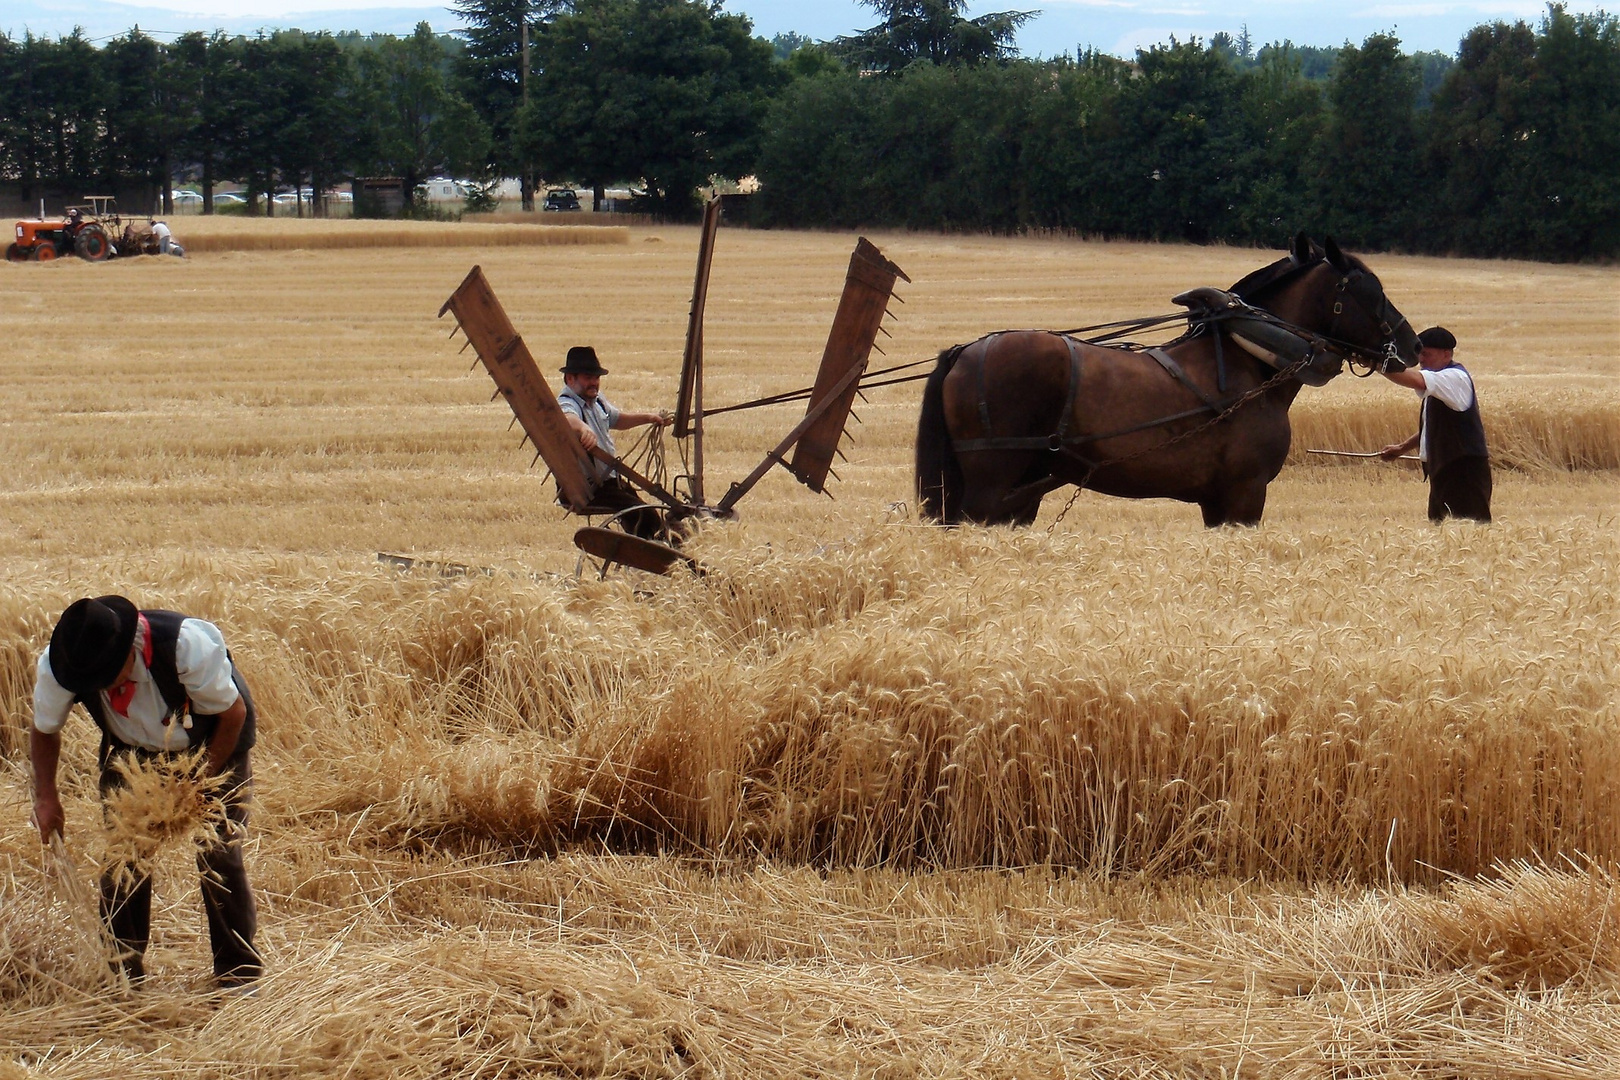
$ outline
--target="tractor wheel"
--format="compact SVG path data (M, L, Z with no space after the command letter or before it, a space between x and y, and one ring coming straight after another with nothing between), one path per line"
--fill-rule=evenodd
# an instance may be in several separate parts
M79 230L74 241L75 251L79 257L88 261L105 261L110 255L113 247L106 232L100 225L91 223L86 225Z
M33 261L44 262L53 261L59 256L54 243L46 241L38 244L33 250L32 257Z
M30 253L15 242L12 242L6 250L5 259L9 262L19 262L28 261Z

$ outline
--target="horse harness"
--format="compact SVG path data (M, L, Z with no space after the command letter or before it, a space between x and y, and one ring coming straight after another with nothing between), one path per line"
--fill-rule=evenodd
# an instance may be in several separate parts
M1226 378L1223 338L1228 335L1246 351L1277 371L1256 388L1234 397L1213 395L1193 381L1164 345L1134 349L1153 359L1170 377L1200 399L1200 406L1106 433L1069 435L1078 396L1082 370L1079 343L1071 332L1047 331L1065 342L1069 356L1067 393L1055 432L1046 436L990 436L951 440L957 453L990 450L1041 450L1067 455L1080 463L1090 473L1126 458L1097 461L1081 453L1077 448L1211 413L1211 420L1169 440L1137 452L1129 457L1166 448L1223 420L1240 406L1291 376L1320 386L1333 376L1304 378L1301 374L1323 354L1359 356L1362 350L1337 338L1338 321L1343 311L1343 298L1335 298L1333 323L1327 336L1311 333L1246 303L1232 293L1203 286L1174 297L1174 302L1188 308L1189 330L1169 346L1212 330L1216 352L1217 393L1224 395ZM993 431L985 388L986 361L991 344L1008 330L986 336L962 349L980 346L977 380L978 414L982 431ZM1379 290L1380 303L1375 316L1387 342L1393 342L1394 332L1406 319L1390 322L1388 298ZM1340 278L1338 293L1349 292L1358 303L1370 308L1359 284L1368 276L1356 270ZM1083 343L1099 344L1107 337Z
M1170 376L1197 395L1204 402L1201 406L1104 434L1068 434L1075 415L1082 373L1082 363L1077 341L1066 334L1054 334L1065 343L1069 356L1065 402L1054 433L1046 436L991 436L951 441L957 452L989 450L1042 450L1065 454L1092 470L1104 463L1093 461L1078 450L1080 446L1146 430L1209 412L1221 414L1230 402L1215 398L1192 381L1176 360L1163 349L1157 347L1145 350ZM990 334L977 343L982 350L977 372L978 413L982 430L993 430L985 388L985 360L992 343L1006 332Z

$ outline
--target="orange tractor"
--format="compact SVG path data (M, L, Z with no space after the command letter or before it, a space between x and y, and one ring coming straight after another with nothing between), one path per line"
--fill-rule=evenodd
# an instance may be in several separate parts
M88 261L103 261L118 254L112 238L122 224L112 197L90 195L88 205L70 207L65 217L18 220L15 225L14 238L6 250L6 261L49 261L73 253Z

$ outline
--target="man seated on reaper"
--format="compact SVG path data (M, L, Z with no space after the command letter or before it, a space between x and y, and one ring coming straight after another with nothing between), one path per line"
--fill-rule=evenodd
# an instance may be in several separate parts
M672 419L660 412L630 412L620 410L600 395L601 377L609 373L600 363L592 346L575 346L568 350L565 366L561 370L566 388L558 394L558 402L570 426L586 450L598 449L611 456L618 456L611 432L647 425L665 427ZM613 511L625 510L646 505L632 486L608 463L592 457L589 464L590 478L595 486L591 500L593 507ZM622 519L628 532L642 538L655 539L660 531L660 519L654 511L629 513Z

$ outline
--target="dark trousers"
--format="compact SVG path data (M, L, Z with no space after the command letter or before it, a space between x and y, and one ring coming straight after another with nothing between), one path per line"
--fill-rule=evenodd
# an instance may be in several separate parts
M228 782L223 794L227 820L218 829L217 841L200 854L197 861L216 977L225 985L248 982L262 974L262 963L253 946L257 922L255 901L246 875L242 841L248 817L247 801L251 791L252 773L248 750L240 750L227 761ZM101 877L101 913L119 947L121 967L133 981L144 977L144 954L149 943L152 888L151 877L129 868L123 876L115 868ZM162 755L127 749L113 751L102 766L99 786L103 799L124 782L114 767L120 755L134 753L149 759Z
M629 484L617 475L604 481L591 496L592 507L617 511L647 506L645 502ZM645 539L665 540L660 514L651 508L627 513L619 519L628 533Z
M1448 517L1470 519L1486 523L1491 522L1492 475L1488 458L1471 456L1454 460L1429 477L1430 489L1428 512L1430 520L1437 523Z

